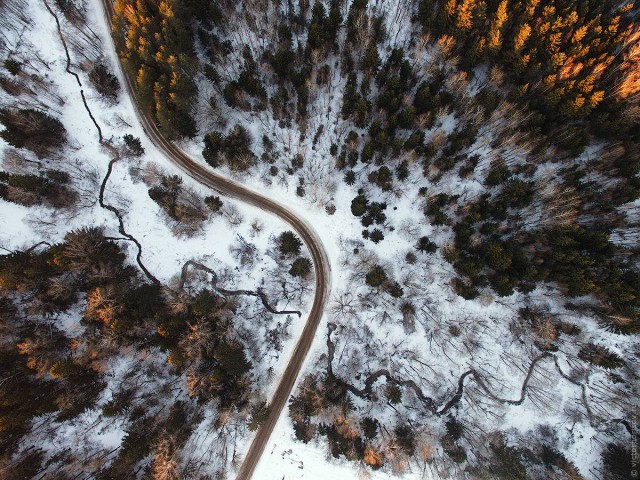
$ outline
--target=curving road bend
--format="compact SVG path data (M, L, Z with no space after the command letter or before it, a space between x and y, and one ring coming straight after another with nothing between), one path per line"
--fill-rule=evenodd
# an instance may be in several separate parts
M277 216L291 226L300 236L310 251L315 270L315 296L308 319L287 366L271 400L268 418L257 432L251 444L237 475L237 480L247 480L251 478L265 447L286 404L313 341L324 311L330 290L330 264L322 243L314 229L305 221L283 205L235 182L215 173L192 158L178 147L164 138L151 118L139 109L135 99L135 89L132 81L126 74L118 61L122 76L125 80L127 92L134 106L138 119L152 143L176 165L194 180L226 196L231 197ZM104 10L105 19L111 30L112 25L113 7L111 0L101 0Z

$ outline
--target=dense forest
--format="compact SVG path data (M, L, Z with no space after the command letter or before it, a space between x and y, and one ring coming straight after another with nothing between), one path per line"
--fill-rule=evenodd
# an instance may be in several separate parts
M170 304L161 287L143 280L137 269L126 264L123 249L97 228L87 228L67 233L63 244L42 245L0 257L0 283L4 292L2 307L2 376L5 380L2 391L2 455L11 456L34 417L46 416L59 421L71 419L93 406L106 385L103 369L110 358L126 348L145 349L160 348L170 350L169 361L177 379L181 369L187 369L187 376L194 379L189 385L192 394L202 402L218 396L223 409L245 402L247 383L240 380L251 368L241 345L224 338L232 323L230 307L213 291L203 290L192 296L183 298L181 308ZM171 449L179 449L189 436L187 419L195 413L179 401L167 411L166 418L155 418L139 407L132 409L136 392L123 385L103 408L103 415L116 418L122 416L132 418L129 430L113 466L100 472L99 478L122 478L129 475L136 463L152 452L156 441L154 431L171 439ZM88 334L81 338L70 338L54 324L46 322L46 318L72 308L80 296L87 297L82 319ZM35 473L42 471L42 454L33 449L22 461ZM68 458L60 457L60 465L71 469ZM19 476L27 471L15 469Z
M349 211L363 241L351 253L357 256L368 248L385 249L386 238L402 227L413 236L414 248L404 255L405 266L370 263L352 278L369 292L361 304L370 308L373 294L399 312L405 324L414 324L420 307L408 298L410 287L401 271L438 254L454 268L449 287L465 301L481 300L487 296L528 298L545 285L555 285L567 311L595 318L602 331L624 336L636 335L640 327L637 200L640 195L638 40L638 7L626 2L424 0L417 2L247 2L242 6L219 2L215 20L193 22L201 73L195 76L202 100L193 113L203 118L204 159L213 167L263 176L264 183L293 184L297 195L325 208L329 215L340 209ZM333 455L358 460L374 468L406 469L402 462L431 462L430 448L445 452L444 465L459 464L470 478L542 478L551 474L566 478L581 478L580 469L551 441L517 447L499 431L475 438L450 410L441 437L424 444L414 440L421 428L400 419L393 430L377 433L377 421L364 415L368 402L385 404L368 382L364 391L331 373L330 367L307 378L289 408L298 440L326 437ZM511 334L526 338L523 343L543 355L564 354L590 368L619 369L627 365L618 353L582 336L579 326L534 306L521 307ZM399 197L413 194L426 222L439 232L431 237L396 220ZM629 454L617 433L605 438L600 467L605 478L625 478L616 465ZM384 396L389 405L418 407L407 396L407 379L386 377ZM337 204L334 194L340 181L354 191L350 204ZM348 368L348 374L373 382L376 372L362 359L363 372ZM630 387L638 378L627 370L615 379ZM489 451L478 450L483 442L492 442ZM460 335L461 327L451 326L451 336Z
M135 74L141 101L153 111L161 129L171 138L196 135L194 99L197 80L212 82L229 108L260 113L267 108L278 122L296 122L304 137L308 123L310 89L322 89L336 73L345 77L340 119L353 128L330 148L337 169L344 171L344 182L354 184L358 164L375 165L367 175L368 183L386 192L403 183L412 169L420 168L430 183L453 171L463 178L478 175L487 189L476 200L464 202L446 192L421 190L425 203L424 212L433 225L451 225L455 236L446 253L460 275L453 285L464 298L475 298L479 288L489 284L500 296L531 289L542 280L564 284L570 296L593 294L602 299L601 311L611 329L636 333L640 278L631 253L638 233L621 210L640 196L638 138L638 53L637 6L608 2L527 2L423 1L401 7L413 12L414 29L407 48L391 48L383 17L369 14L366 1L356 1L345 7L341 2L251 5L246 12L249 32L258 15L277 23L261 44L247 43L233 54L225 22L239 14L235 5L164 3L157 5L117 3L115 31L126 66ZM228 132L205 132L203 156L214 168L223 164L242 172L259 160L250 148L256 139L239 123ZM385 203L377 201L374 188L355 197L350 208L365 228L363 237L377 243L384 239ZM442 111L456 111L457 126L444 138L424 138ZM420 71L419 51L434 48L442 61L428 65L428 76ZM272 175L279 173L273 157L273 140L264 135L261 160L270 164ZM536 179L536 167L553 158L556 172L552 182ZM479 136L492 132L489 156L478 145ZM623 246L609 242L611 232L627 229ZM294 155L286 172L292 175L303 166L304 159ZM196 74L195 49L200 53L203 79ZM313 134L315 145L324 132L322 124ZM215 110L216 96L207 100ZM383 44L388 52L381 58ZM303 183L297 191L304 196Z
M59 480L86 477L101 479L148 478L223 478L238 461L240 441L263 423L269 410L262 391L284 346L295 310L277 310L279 300L292 307L305 302L314 270L297 235L290 231L273 232L257 219L249 226L233 201L209 194L146 158L144 144L120 106L120 81L93 24L90 6L81 2L44 3L16 1L0 2L2 21L0 90L0 151L0 214L4 227L0 244L0 479L50 478ZM141 106L153 114L169 139L196 135L191 107L196 91L193 76L198 67L191 31L196 6L137 5L135 9L124 2L115 6L117 12L127 12L126 25L147 25L136 35L129 29L126 40L114 33L116 44L138 46L123 64L141 86L152 80L151 90L138 92ZM216 235L206 250L170 246L209 235L213 229L231 230L232 243ZM153 250L165 256L181 255L180 266L168 275L157 272L160 262L149 261ZM162 241L153 241L138 232L148 214ZM224 252L238 266L233 270L211 254ZM50 31L58 35L47 44L37 37ZM250 278L240 289L236 283L242 274ZM143 201L136 212L131 200Z

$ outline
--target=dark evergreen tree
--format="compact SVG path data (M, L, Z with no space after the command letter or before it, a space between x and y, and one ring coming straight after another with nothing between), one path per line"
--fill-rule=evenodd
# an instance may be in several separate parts
M6 109L0 109L0 122L5 128L0 135L6 142L15 147L28 149L34 152L39 157L43 157L60 148L66 143L66 130L60 121L41 111L30 109Z
M281 234L278 238L278 247L281 254L288 256L295 256L300 254L301 249L302 245L302 241L291 231L286 231Z
M365 278L366 284L372 287L378 287L382 285L388 278L386 273L383 267L379 265L375 265L366 275Z

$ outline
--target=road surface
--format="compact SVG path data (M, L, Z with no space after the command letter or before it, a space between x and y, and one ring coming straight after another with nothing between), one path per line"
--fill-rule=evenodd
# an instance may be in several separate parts
M327 255L317 234L311 226L293 212L281 204L235 182L219 175L195 160L175 145L164 138L151 118L138 108L135 98L135 87L120 65L121 72L126 81L126 90L135 108L137 116L149 139L170 160L194 180L224 195L254 206L278 217L290 225L300 236L309 250L315 268L315 296L307 321L290 360L270 402L270 410L268 418L257 432L251 444L237 475L237 480L246 480L250 479L289 397L315 336L316 331L323 315L330 290L330 268ZM111 0L102 0L106 22L111 29L113 10Z

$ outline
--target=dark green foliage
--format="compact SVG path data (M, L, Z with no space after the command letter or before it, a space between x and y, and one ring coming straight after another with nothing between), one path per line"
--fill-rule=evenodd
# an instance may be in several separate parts
M326 13L324 5L318 2L313 4L311 24L310 22L307 43L308 41L308 47L312 49L318 49L324 42L324 34L323 27L326 21Z
M127 467L131 466L146 456L150 451L152 444L152 435L155 430L149 417L144 417L131 425L126 432L121 444L118 454L118 459Z
M212 83L217 84L220 82L221 78L219 74L211 64L207 63L203 66L203 72L206 78L212 82ZM227 98L225 94L225 101L226 99Z
M409 175L409 166L407 161L405 160L398 166L395 173L398 180L403 181L407 179Z
M270 151L272 150L274 145L272 140L266 135L263 135L262 139L262 143L265 149L265 150Z
M441 438L441 443L444 451L455 463L462 463L466 461L467 457L465 449L457 442L461 439L464 432L464 426L454 417L450 415L445 424L447 433Z
M175 139L183 137L193 138L197 132L196 124L192 114L192 109L197 92L197 88L193 79L198 69L198 62L195 55L192 26L192 17L202 18L206 21L214 17L211 5L197 5L197 0L172 0L169 4L150 1L141 1L133 8L123 0L117 0L114 5L115 12L113 25L114 39L126 72L135 83L140 106L153 116L162 133L170 139Z
M75 300L75 295L71 294L67 296L53 297L47 294L47 283L50 279L58 277L64 272L55 264L55 257L50 250L42 253L32 254L17 252L0 256L0 286L4 289L11 291L24 292L32 291L35 296L34 300L41 301L45 310L43 313L64 310Z
M240 344L234 342L230 343L224 342L217 349L214 357L219 363L220 368L228 375L232 377L238 377L248 372L252 367L251 363L247 360L244 350Z
M475 97L475 101L483 107L484 112L484 116L488 119L493 112L498 106L501 100L501 97L499 93L485 87L486 88L481 89Z
M545 466L549 467L549 472L555 467L565 472L569 475L576 475L576 480L581 480L584 478L578 474L578 469L572 462L567 459L563 453L547 445L542 445L542 450L541 459ZM525 451L525 457L528 452Z
M225 18L220 6L216 3L209 2L205 0L186 0L185 5L193 17L207 27L223 25L222 24Z
M589 128L608 137L629 138L635 127L626 122L616 123L611 112L625 108L630 92L619 92L619 85L633 75L633 68L620 69L624 52L628 52L633 42L626 41L627 26L634 22L635 14L628 6L616 2L582 3L567 3L554 0L531 8L512 4L503 13L498 13L500 2L492 2L482 7L474 3L464 3L467 8L450 10L452 3L421 0L418 17L425 31L437 36L446 34L455 39L454 51L461 56L464 70L468 71L482 63L499 66L512 82L513 97L519 100L524 108L531 109L530 122L532 129L549 134L553 142L575 156L581 153L588 141ZM485 88L479 96L479 102L483 105L486 115L496 108L498 101ZM566 28L562 22L568 18L571 11L571 28ZM536 28L542 22L546 22L551 28ZM578 70L572 72L572 65L581 65ZM589 79L589 88L585 89L584 79Z
M404 50L395 48L376 76L376 83L380 91L376 101L377 107L383 109L390 115L398 114L395 118L390 118L391 130L395 128L396 125L402 128L408 129L412 126L416 113L415 107L410 106L405 109L401 110L403 97L407 94L414 82L414 77L413 70L410 63L404 57Z
M122 292L120 300L122 313L118 319L110 324L110 328L120 334L126 337L136 327L140 327L147 321L153 321L156 313L163 311L166 306L165 300L162 294L161 287L155 284L141 284Z
M76 364L69 361L61 362L61 369L56 371L57 364L52 367L50 374L55 378L62 378L64 387L68 394L58 397L56 402L59 409L57 418L60 422L74 418L89 409L93 407L98 396L107 384L101 379L99 374L88 366ZM63 375L56 375L57 371Z
M442 209L444 205L437 201L430 201L427 205L424 210L425 215L429 217L431 224L436 226L449 224L450 220L447 214Z
M365 51L362 59L361 66L362 70L371 74L375 74L377 70L381 63L380 58L378 54L377 46L374 42L370 42Z
M189 403L179 400L171 405L167 419L163 422L162 426L167 434L179 445L181 445L185 443L191 435L193 422L193 416L189 410Z
M130 134L124 134L123 138L125 145L129 154L136 157L139 157L143 155L145 151L141 143L140 138L134 136Z
M386 215L384 212L387 206L385 203L373 202L367 205L366 214L361 218L361 222L364 227L369 226L374 223L379 225L384 223L386 219Z
M313 377L307 376L303 381L304 389L300 389L298 395L292 396L289 402L289 410L290 416L293 422L294 430L297 439L306 443L314 437L315 431L310 421L311 417L317 415L327 404L327 398L321 388Z
M62 208L71 206L75 201L77 196L75 192L69 188L68 184L70 180L69 175L64 172L56 170L48 170L41 176L29 174L23 175L14 175L3 172L0 172L0 198L22 205L29 206L40 204L45 204L57 208Z
M66 130L60 121L43 112L32 109L6 109L0 109L0 122L5 128L0 135L7 143L15 147L29 149L41 158L62 147L66 142Z
M318 432L322 435L326 436L332 456L338 458L343 455L349 458L353 458L352 452L355 452L355 458L363 458L364 454L364 444L360 436L351 438L342 434L335 424L327 425L321 424L318 429Z
M603 346L590 343L581 348L578 354L578 357L583 360L606 369L614 369L622 367L624 363L621 357Z
M498 160L496 161L492 161L490 169L486 179L485 180L485 185L490 186L496 186L500 184L505 182L511 175L509 169L503 161Z
M177 222L182 227L179 231L188 234L196 230L202 221L206 220L207 216L200 199L189 192L182 187L182 178L177 175L165 176L161 177L160 183L150 188L148 192L149 196L162 208L169 217Z
M545 270L550 278L568 285L570 295L583 295L600 291L606 294L616 295L629 290L623 283L624 274L620 264L612 260L610 256L616 248L609 241L607 235L601 232L593 231L576 226L549 230L544 235L544 239L549 248L542 256L545 261ZM617 297L622 300L619 306L637 304L639 298L635 295ZM613 289L619 289L616 294Z
M43 469L44 452L39 448L31 449L34 447L30 447L19 454L17 459L12 459L10 470L7 467L3 473L3 480L20 480L36 478L40 475Z
M630 480L630 473L636 467L637 469L637 463L634 464L632 453L630 448L618 444L608 443L602 452L602 460L607 480Z
M368 205L368 201L366 197L362 194L360 194L352 200L351 205L351 211L354 216L360 217L366 213Z
M481 247L482 256L489 267L499 271L508 270L512 263L512 256L501 242L497 241L493 241L485 244Z
M366 275L365 278L366 284L372 287L378 287L382 285L388 278L386 273L383 267L379 265L375 265Z
M423 82L418 88L416 92L413 105L418 115L428 113L452 102L452 97L448 92L441 90L444 82L444 72L440 71L428 82Z
M55 254L50 249L37 254L29 252L20 254L19 259L14 255L0 257L0 282L4 291L29 292L29 296L21 303L25 313L32 314L31 318L19 316L13 303L7 299L0 300L0 321L3 331L11 337L11 342L4 341L0 347L0 374L5 380L0 391L0 444L5 452L13 451L20 436L26 433L25 425L33 417L57 411L57 418L61 421L72 418L94 405L96 398L105 386L96 372L86 365L67 358L69 339L53 325L39 325L36 305L50 301L46 298L49 282L63 278L61 268L53 266ZM30 264L29 270L23 270L27 278L16 278L11 282L8 277L16 273L16 259L24 266ZM14 271L10 273L6 270L13 267ZM28 281L29 276L35 281Z
M302 241L291 231L288 231L281 233L277 240L279 252L284 255L289 256L296 256L300 254L301 249L302 245Z
M287 46L286 48L282 48L277 50L272 60L272 64L275 71L278 76L282 79L287 79L291 72L290 67L294 61L295 56L291 49Z
M100 95L110 100L116 100L120 89L120 84L117 77L109 71L105 64L97 63L93 67L88 76L91 82Z
M207 207L214 213L220 213L221 210L223 206L223 203L219 196L208 196L204 198L204 202Z
M36 379L32 372L27 368L24 356L19 355L16 348L1 348L0 353L0 374L7 379L0 391L0 400L3 407L0 411L0 422L2 426L0 433L0 445L4 452L10 452L17 448L20 437L27 432L27 425L31 418L56 410L53 395L43 395L42 392L51 391L54 387L54 382L50 380Z
M255 160L255 156L250 149L252 142L249 132L243 126L236 125L227 136L224 143L224 150L228 165L233 170L246 170Z
M444 451L449 457L453 462L460 464L465 462L467 458L466 450L459 444L445 441L444 440L442 446Z
M593 294L608 304L609 313L603 316L608 329L622 333L630 333L636 330L638 323L634 312L640 300L636 293L640 285L640 276L635 268L617 258L616 253L619 249L609 241L608 234L597 229L589 229L576 225L551 228L533 233L515 232L503 227L499 230L500 223L532 201L533 186L528 182L513 178L506 181L502 189L492 198L487 193L468 209L468 214L454 226L455 242L460 258L455 264L457 271L469 278L472 283L481 286L485 278L499 295L511 295L515 289L525 292L531 291L537 282L544 280L558 282L566 287L569 295L574 296ZM443 205L444 199L438 198L428 206L427 213L432 214L440 210L430 205ZM456 281L453 288L462 293L466 282Z
M201 378L189 393L205 402L216 396L222 408L236 407L244 402L248 383L241 378L252 368L240 343L223 337L230 327L224 301L211 291L202 290L193 298L186 297L187 306L179 313L171 312L162 286L141 282L135 268L126 264L126 256L118 244L106 238L102 229L92 227L72 231L65 236L63 244L0 256L0 288L14 297L22 297L21 313L5 298L0 299L0 321L3 331L14 340L0 344L0 376L6 380L0 390L0 443L3 452L13 452L32 417L54 412L58 421L70 420L92 407L106 385L96 365L103 365L117 348L101 349L94 346L108 335L113 346L144 348L155 345L171 350L170 363L179 366L188 364L192 374ZM157 405L133 408L138 391L123 386L103 408L104 416L123 416L130 412L126 434L112 467L101 472L96 478L128 478L131 468L150 453L159 432L168 435L180 446L190 435L190 414L185 405L179 402L173 405L165 417L145 417L145 411ZM70 308L81 297L85 306L82 322L86 327L82 336L68 339L52 324L39 324L39 317ZM210 337L198 348L181 351L182 339L197 322L210 326ZM169 176L162 187L169 192L180 188L180 182ZM70 355L69 347L74 344L83 351L83 355Z
M527 472L521 460L521 453L519 449L500 443L501 444L491 446L494 456L492 460L492 470L497 477L497 478L505 480L523 480L527 478Z
M466 178L471 175L474 171L480 160L480 155L472 155L467 158L467 160L459 169L458 173L461 178Z
M221 156L224 151L225 139L224 135L220 132L214 131L205 135L204 140L205 147L202 152L203 156L207 163L214 167L218 167L221 162Z
M398 282L394 282L389 285L388 285L386 289L389 294L393 297L395 298L399 298L403 296L404 292L403 288L402 288Z
M251 150L252 139L248 131L242 125L235 125L229 134L226 136L219 132L211 132L204 136L204 149L201 154L210 166L217 167L225 160L231 170L239 171L243 171L247 169L256 162L256 157Z
M267 102L267 94L262 82L257 76L254 65L249 65L241 72L237 81L235 80L228 83L223 90L223 96L227 105L245 110L265 110ZM241 95L241 91L255 99L253 105ZM210 72L210 76L215 77Z
M266 402L262 401L252 406L251 409L248 425L249 431L254 431L258 430L263 423L267 420L269 413L269 408Z
M16 60L11 58L7 58L3 63L4 67L13 75L18 75L21 71L21 63Z
M308 443L310 441L314 438L315 431L310 424L301 422L294 421L293 425L294 433L296 439L304 443Z
M350 118L356 126L363 128L368 121L371 110L371 103L358 92L358 83L356 74L351 73L348 78L343 99L342 116L346 119Z
M419 240L416 246L416 249L423 253L434 253L437 249L437 245L433 242L428 239L428 237L424 236L419 239Z
M501 209L512 208L522 208L530 204L533 199L534 193L533 186L533 182L528 182L518 179L508 179L504 185L500 194L495 197L492 202L492 209L498 213Z
M452 287L456 293L466 300L472 300L478 297L479 291L473 286L464 281L459 278L454 278L451 282Z
M124 415L130 410L131 404L136 392L132 389L126 389L114 393L113 397L104 405L102 414L106 417L112 417Z
M62 249L54 262L75 273L83 275L92 283L98 284L118 278L122 282L124 273L123 268L125 256L118 245L112 241L106 239L102 229L94 227L85 227L70 232L65 235Z
M347 33L347 41L352 42L356 41L357 28L356 21L364 12L368 2L368 0L356 0L351 3L349 10L346 23Z
M387 383L385 390L385 395L390 404L396 405L402 401L402 391L398 385L394 383Z
M211 290L203 289L194 296L191 303L191 309L193 314L200 316L206 316L217 310L220 306L220 299Z
M394 430L395 437L400 447L407 455L412 456L414 455L416 446L415 443L415 433L409 424L402 424L397 426Z
M354 185L356 177L355 172L352 170L348 170L345 174L344 179L345 183L350 186ZM360 215L355 215L358 216Z
M307 43L308 49L327 49L333 46L336 39L337 30L342 22L339 6L334 3L331 4L328 16L323 3L315 2L312 9L311 21L309 25Z
M392 177L391 170L386 166L382 166L377 170L370 173L368 177L369 181L380 187L383 191L387 191L391 190L392 186Z
M420 150L424 143L424 132L420 131L411 134L402 147L406 150ZM404 178L397 177L401 180Z
M312 264L311 260L305 257L298 257L293 263L289 271L290 274L295 277L304 277L308 276L312 269Z
M449 416L445 424L447 435L449 438L455 441L459 440L464 432L464 428L462 424L458 421L456 417Z
M375 419L370 417L366 417L362 419L361 423L363 434L367 439L371 440L375 438L378 434L379 422Z
M256 162L256 158L251 149L252 139L248 131L240 125L236 124L229 134L225 136L221 132L213 131L204 136L204 142L205 146L202 153L207 163L214 167L220 166L223 162L227 164L230 169L237 171L243 171L247 169Z
M376 244L383 240L384 239L384 235L382 231L378 228L374 228L371 233L370 236L371 241Z

